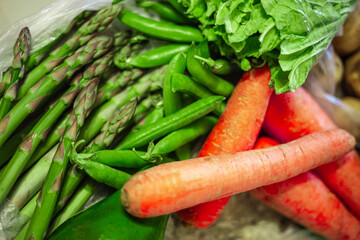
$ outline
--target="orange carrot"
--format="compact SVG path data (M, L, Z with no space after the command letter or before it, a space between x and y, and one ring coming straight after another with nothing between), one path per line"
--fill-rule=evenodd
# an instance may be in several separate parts
M122 202L127 211L136 217L151 217L170 213L202 203L232 195L266 185L285 180L323 164L333 161L346 154L354 148L355 140L353 136L341 129L333 129L311 134L288 143L264 149L246 151L233 154L217 155L159 165L153 168L137 173L126 182L122 189Z
M360 222L347 210L345 206L329 188L311 171L310 171L289 179L285 181L261 187L250 191L251 194L269 206L292 220L329 239L360 239ZM257 142L254 149L261 149L280 144L273 139L265 137L260 137Z
M310 133L336 127L329 117L309 94L303 88L299 88L293 93L289 93L272 96L265 119L264 128L268 135L282 142L287 142L298 138ZM345 203L351 210L355 212L360 220L360 189L356 183L360 181L360 157L356 151L353 151L348 154L337 161L320 167L314 170L320 177Z
M264 67L251 70L244 75L235 88L227 104L225 109L218 122L213 129L206 140L200 152L199 157L233 153L252 149L261 128L272 91L269 87L269 83L271 75L268 68L265 65ZM218 217L229 200L229 196L224 198L198 205L188 209L183 210L177 213L178 217L183 221L198 227L204 228L212 224Z

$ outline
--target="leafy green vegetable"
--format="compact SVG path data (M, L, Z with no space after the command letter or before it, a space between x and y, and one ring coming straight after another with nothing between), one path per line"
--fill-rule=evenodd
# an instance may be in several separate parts
M189 16L198 20L203 33L209 41L215 42L221 54L230 58L237 58L239 64L243 70L247 70L251 67L256 67L258 63L266 61L272 73L270 84L275 89L276 93L281 93L295 90L304 83L311 68L322 54L328 47L332 39L345 20L348 14L353 8L356 0L243 0L178 0L187 10Z

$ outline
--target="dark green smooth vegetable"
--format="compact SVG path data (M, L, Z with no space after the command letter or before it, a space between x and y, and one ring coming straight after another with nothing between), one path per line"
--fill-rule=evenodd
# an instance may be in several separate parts
M187 24L191 22L185 17L181 14L179 13L171 7L165 4L157 2L149 1L145 1L138 4L143 8L155 11L162 19L178 24Z
M163 99L164 105L165 115L169 115L177 111L181 108L181 101L180 96L178 93L174 93L171 89L171 79L174 73L184 73L186 68L186 56L184 53L180 53L174 57L170 62L166 69L164 82L163 87Z
M203 40L205 41L202 41L198 44L196 48L197 48L200 53L200 56L204 58L210 58L211 56L210 57L210 52L209 45L207 40Z
M234 88L234 85L218 76L202 65L202 63L193 56L201 54L194 44L188 49L187 62L187 68L194 80L208 88L211 91L219 95L226 96L230 96Z
M90 161L77 158L72 159L82 171L83 170L93 179L97 181L105 184L109 186L113 187L117 189L120 189L125 182L131 177L131 175L122 171L94 161Z
M175 73L172 78L171 83L172 91L175 92L181 92L189 94L198 98L203 98L208 97L214 95L208 89L192 80L191 78L186 75L179 73ZM226 104L225 103L221 103L215 108L214 113L219 116L220 116L225 108Z
M180 147L175 151L177 159L179 160L183 160L190 159L191 157L192 150L192 146L190 142L189 144L186 144Z
M212 96L205 98L201 99L162 119L155 123L142 128L139 131L131 133L124 138L115 149L129 149L138 147L143 146L154 140L159 138L177 129L181 128L202 117L214 110L214 109L220 102L224 100L224 97L220 96Z
M211 116L207 116L200 119L182 128L172 132L163 138L156 144L152 150L151 154L164 154L169 153L177 149L185 144L189 143L194 140L200 136L204 134L209 133L212 128L218 120L216 117Z
M177 0L166 0L166 2L170 4L178 13L183 14L186 12L186 8L184 7L180 4L179 4Z
M62 224L48 239L51 240L70 240L79 239L98 240L102 239L131 240L163 240L168 218L168 215L166 215L154 218L136 218L127 213L123 207L121 201L121 191L119 190L108 198L96 204Z
M129 59L129 64L135 67L144 68L150 68L164 65L170 62L171 59L176 55L181 52L186 51L189 47L189 45L183 44L167 44L135 56L134 57Z
M155 38L172 41L179 42L199 42L203 40L203 36L199 30L195 28L187 26L182 26L174 24L167 22L157 21L143 17L128 10L123 10L121 14L118 17L124 24L130 27L146 34Z

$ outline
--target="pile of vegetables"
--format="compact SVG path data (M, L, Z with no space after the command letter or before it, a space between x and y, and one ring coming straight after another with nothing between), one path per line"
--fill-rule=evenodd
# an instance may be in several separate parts
M178 217L185 222L201 228L209 226L218 218L231 195L251 190L252 195L291 219L319 234L331 239L358 239L360 235L360 193L355 184L360 175L360 158L354 150L355 140L353 136L336 126L305 90L301 88L309 70L320 54L327 46L352 7L353 2L304 2L303 9L310 18L307 25L302 22L304 16L289 10L294 8L291 1L268 2L250 1L168 1L169 4L151 1L138 2L138 6L157 13L163 20L157 21L137 14L117 3L98 11L83 11L55 39L35 50L31 49L31 34L28 28L22 29L15 43L12 65L4 72L0 86L0 201L3 210L23 220L5 223L3 230L8 239L163 239L169 214L176 212ZM89 208L85 204L104 184L110 187L113 195ZM102 32L114 21L119 21L131 29L118 30L115 34ZM194 157L196 142L207 136L198 155ZM149 49L147 44L155 39L162 39L161 46ZM286 25L282 20L285 14L299 24ZM270 137L258 137L261 130Z

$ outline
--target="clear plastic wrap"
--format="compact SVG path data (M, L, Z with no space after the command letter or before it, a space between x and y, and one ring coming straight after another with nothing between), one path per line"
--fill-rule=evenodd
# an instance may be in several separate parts
M360 112L356 109L343 102L337 95L337 87L338 87L335 79L336 73L334 50L331 46L320 59L316 65L312 68L309 74L306 82L304 86L311 94L322 107L330 116L335 122L338 126L345 129L351 133L356 137L358 142L360 141Z

